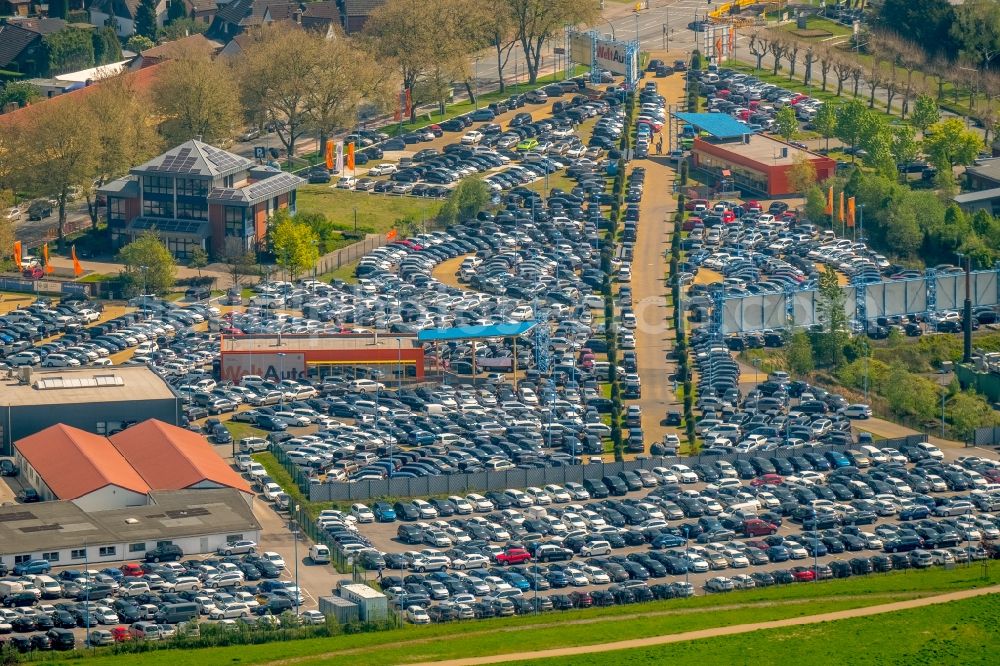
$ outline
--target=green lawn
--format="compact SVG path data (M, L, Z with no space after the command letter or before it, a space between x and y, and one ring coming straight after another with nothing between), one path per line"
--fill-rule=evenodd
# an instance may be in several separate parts
M785 629L772 629L743 635L723 636L654 647L521 662L549 666L594 666L658 664L696 662L708 664L746 664L750 663L871 666L890 664L996 664L996 651L1000 644L1000 623L996 614L997 602L993 597L979 597L925 608L899 611L866 618L847 619Z
M353 231L356 220L359 231L367 230L374 233L384 233L393 227L399 219L408 218L418 221L430 221L435 217L442 204L440 200L359 192L334 188L327 185L305 185L297 191L297 210L301 212L323 213L339 228Z
M96 664L158 666L211 666L235 663L257 664L294 658L295 663L333 663L360 656L364 664L389 664L505 653L518 650L592 644L744 623L781 619L859 607L1000 583L1000 572L994 567L987 579L982 578L982 567L978 566L887 574L818 583L801 584L636 605L453 624L402 628L389 631L257 645L182 651L158 651L135 655L114 655L98 652L92 661ZM704 663L735 663L731 660L711 659ZM792 663L765 659L766 663ZM936 617L936 609L925 614ZM870 626L882 626L876 620Z
M259 429L248 423L229 420L223 422L224 426L228 429L235 441L247 437L266 437L267 433L263 430Z
M357 262L348 263L343 265L339 268L320 275L317 279L322 282L328 283L333 279L338 279L342 281L352 283L357 282L357 278L354 273Z
M852 29L849 27L831 20L817 16L808 17L806 21L807 30L822 30L827 32L834 36L845 37L852 35ZM793 34L798 30L796 21L782 25L780 29ZM805 38L811 40L822 41L828 38L829 35L821 37Z

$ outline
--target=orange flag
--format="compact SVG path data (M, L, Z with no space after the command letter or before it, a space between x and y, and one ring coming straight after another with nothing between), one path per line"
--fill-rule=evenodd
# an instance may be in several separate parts
M847 226L853 228L855 225L855 218L856 208L855 197L848 197L848 207Z
M828 193L827 201L824 213L832 216L834 212L834 201L833 186L830 186Z
M354 171L355 167L355 145L352 141L347 144L346 165L348 170Z
M13 245L13 256L14 260L17 270L21 270L22 254L22 245L20 241L15 241Z
M328 139L326 144L325 157L325 161L327 169L331 171L334 169L334 141L329 139Z
M73 263L74 275L79 276L84 272L82 267L77 257L75 247L75 243L71 248L71 256Z
M54 272L54 268L51 266L49 258L49 250L48 245L46 242L43 246L43 256L45 267L44 269L46 273L50 274Z
M843 224L845 221L845 196L843 191L841 191L839 197L839 214L838 216L839 222Z

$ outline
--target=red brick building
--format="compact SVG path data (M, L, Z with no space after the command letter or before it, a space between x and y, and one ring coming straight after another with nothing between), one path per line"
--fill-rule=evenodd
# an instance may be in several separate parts
M259 250L265 241L269 219L276 210L287 208L294 214L296 206L296 189L306 181L297 176L257 164L251 160L192 139L130 171L131 175L106 184L98 190L106 199L106 215L114 247L121 247L144 233L154 232L177 258L186 259L198 247L216 256L222 253L230 239L237 239L243 250Z
M836 166L835 160L791 145L767 136L747 133L735 141L721 141L706 137L695 138L691 151L694 166L720 178L730 178L737 188L768 198L797 194L789 183L789 175L796 162L803 159L811 162L815 168L817 181L822 181L834 175Z

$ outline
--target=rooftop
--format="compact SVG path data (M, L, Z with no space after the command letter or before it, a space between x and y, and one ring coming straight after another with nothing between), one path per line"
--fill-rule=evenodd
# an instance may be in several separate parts
M400 338L404 347L408 348L414 346L416 338L413 334L379 334L376 345L373 334L349 334L316 336L305 334L303 335L257 335L223 336L221 347L223 352L249 352L265 354L288 353L307 351L367 349L397 349L396 338Z
M251 160L193 139L173 148L140 166L133 168L131 172L138 175L154 175L159 173L192 177L213 178L231 175L252 168L255 163Z
M1000 198L1000 187L964 193L955 196L954 201L959 204L965 204L988 200L996 198Z
M107 438L64 425L59 424L17 441L17 450L31 465L44 480L53 493L61 499L72 500L108 486L116 486L144 495L151 489L135 470L116 450Z
M64 404L82 404L100 402L120 402L144 400L177 399L169 386L160 376L143 366L119 366L112 368L96 368L31 370L31 384L21 384L15 377L0 381L0 403L12 407L57 405ZM117 377L121 382L98 378Z
M716 139L734 139L753 132L747 125L726 114L720 113L684 113L678 112L673 114L680 120L693 126L698 130L707 132Z
M1000 158L991 158L978 160L973 165L966 167L966 173L973 174L989 180L992 180L1000 183Z
M749 134L745 142L717 143L696 139L695 150L702 146L714 146L764 165L773 166L786 166L794 164L796 159L827 159L820 155L796 147L765 135L755 134Z
M162 491L150 494L154 504L106 511L86 513L71 501L57 501L0 507L0 555L31 553L110 544L123 544L144 540L169 540L184 537L223 533L236 533L261 530L260 525L240 492L230 489Z
M153 490L174 490L188 488L207 482L237 489L247 493L251 492L249 484L224 461L200 434L156 420L150 419L114 434L109 437L110 442L148 484Z

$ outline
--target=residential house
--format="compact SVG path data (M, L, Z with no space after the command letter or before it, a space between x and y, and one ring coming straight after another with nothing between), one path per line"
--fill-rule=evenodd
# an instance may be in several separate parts
M207 35L220 40L227 42L251 27L267 24L277 21L290 20L297 20L302 11L299 2L290 2L286 0L235 0L218 8Z
M307 4L301 15L300 22L303 28L310 30L318 31L330 34L333 26L341 26L341 14L339 9L335 0L328 0L320 2L315 2Z
M12 19L0 26L0 70L22 73L28 77L44 76L48 74L49 68L48 54L43 43L44 36L63 30L67 24L63 19Z
M186 16L190 19L208 24L211 24L218 10L219 4L214 0L181 0L185 6Z
M0 0L0 15L5 16L28 17L30 12L32 0Z
M348 34L350 34L361 31L364 27L370 14L384 3L384 0L343 0L343 6L341 19L344 30Z
M257 164L254 161L192 139L131 170L131 175L107 184L98 190L107 197L106 214L114 247L120 247L146 233L155 233L178 259L186 259L198 247L216 256L222 253L231 239L237 239L243 251L263 249L270 217L278 210L286 208L294 214L296 205L296 189L306 181L295 175Z
M89 10L91 24L97 26L103 26L107 24L110 17L113 17L117 35L125 40L135 34L136 30L135 26L140 0L93 0ZM167 14L167 0L158 0L156 9L157 19L157 25L162 27Z
M222 43L209 39L202 34L195 34L183 38L155 46L140 53L137 63L133 62L132 68L146 67L176 58L176 54L192 52L203 52L215 56L222 49Z

